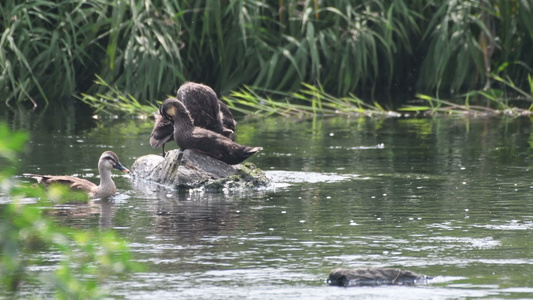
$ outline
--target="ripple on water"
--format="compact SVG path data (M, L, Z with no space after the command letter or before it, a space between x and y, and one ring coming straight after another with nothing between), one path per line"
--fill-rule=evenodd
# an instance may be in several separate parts
M512 230L510 231L523 230L529 230L533 229L533 222L531 221L520 222L519 220L512 220L502 224L474 224L472 225L473 227L490 229L493 230L500 230L505 231Z
M276 170L274 171L265 171L265 173L270 180L274 183L289 183L287 184L296 183L331 183L338 182L346 180L357 179L362 180L369 179L356 174L348 174L326 173L311 172L293 171L286 171Z

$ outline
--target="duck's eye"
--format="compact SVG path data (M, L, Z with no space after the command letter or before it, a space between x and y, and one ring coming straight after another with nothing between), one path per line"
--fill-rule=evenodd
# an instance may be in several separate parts
M115 159L109 156L107 156L103 158L109 161L114 165L116 164L115 160L113 160Z

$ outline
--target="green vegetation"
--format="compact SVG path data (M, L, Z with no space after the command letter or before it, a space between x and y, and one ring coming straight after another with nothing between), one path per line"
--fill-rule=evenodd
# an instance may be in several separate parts
M252 95L260 91L278 91L274 95L289 95L309 86L341 99L351 94L347 110L359 105L360 97L368 99L385 99L394 93L394 101L379 101L381 105L396 109L417 93L428 95L435 100L475 91L477 97L459 98L472 104L486 106L487 89L504 95L514 91L513 86L523 90L529 89L528 74L532 74L533 58L530 54L533 43L533 2L529 0L470 0L460 1L380 0L282 1L204 0L198 1L102 0L88 1L6 0L0 7L0 21L2 33L0 40L0 91L6 103L30 100L40 103L60 102L73 94L93 104L115 93L112 87L127 94L126 102L136 108L151 104L174 92L185 79L206 83L223 95L232 94L242 101L244 92ZM275 102L286 102L286 97L269 97ZM276 103L268 109L278 109Z
M139 265L132 262L126 243L113 232L81 231L58 226L52 219L43 213L43 207L50 207L56 201L70 201L72 196L69 192L62 189L52 188L48 190L22 185L12 178L16 171L17 154L25 146L26 134L22 132L10 132L5 124L0 124L0 188L0 195L6 195L11 199L9 204L0 204L0 276L1 296L16 296L17 292L31 293L35 285L40 286L38 298L51 293L58 299L98 299L104 297L106 293L103 283L114 276L125 276L131 271L140 269ZM53 273L29 271L30 266L51 263L42 261L45 253L55 253L60 255L57 267ZM35 204L27 199L38 199Z
M266 91L270 96L264 97L256 90L246 87L238 91L231 92L229 96L223 98L233 110L241 112L248 115L262 116L276 114L287 117L310 117L317 114L326 115L362 115L367 116L382 115L396 115L398 114L386 110L377 103L373 105L366 103L352 94L347 97L338 98L329 94L322 89L304 83L303 86L299 91L292 93L285 93L273 91ZM273 100L272 97L276 97L279 100ZM279 99L285 99L281 102Z
M113 87L104 81L96 74L97 79L95 82L96 84L104 87L108 90L108 94L97 94L94 96L82 93L79 99L93 108L95 114L102 112L108 114L113 114L117 112L124 112L132 114L141 114L148 115L158 110L154 104L150 105L144 105L142 104L130 94L124 95L117 87Z

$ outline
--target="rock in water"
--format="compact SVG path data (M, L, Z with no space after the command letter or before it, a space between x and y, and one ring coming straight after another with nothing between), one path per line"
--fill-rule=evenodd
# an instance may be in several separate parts
M269 181L265 174L258 168L251 163L247 163L235 165L230 165L205 154L190 149L182 150L170 150L164 158L158 155L149 155L143 156L137 159L132 166L132 176L136 178L153 181L165 185L170 185L180 189L190 189L204 187L208 189L219 190L226 187L237 188L266 186Z
M328 284L336 286L357 286L380 285L413 285L417 283L426 283L431 277L413 272L408 270L404 270L389 268L371 268L349 269L340 268L331 270L328 280Z

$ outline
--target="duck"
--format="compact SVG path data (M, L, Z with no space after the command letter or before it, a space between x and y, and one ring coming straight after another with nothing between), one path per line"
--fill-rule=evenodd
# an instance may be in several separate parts
M223 102L219 100L216 94L212 88L203 84L188 81L182 84L177 91L177 99L183 103L189 112L193 120L195 126L201 127L221 134L234 140L235 125L233 124L234 120L229 108ZM226 119L225 122L232 128L224 127L224 119ZM226 107L221 110L221 104Z
M100 184L98 185L88 180L72 176L43 175L33 174L27 174L27 176L36 179L39 184L48 185L55 183L65 184L73 190L77 190L86 192L90 198L103 198L111 196L115 194L117 190L114 182L111 177L111 173L112 169L116 169L126 173L131 172L121 164L117 155L112 151L104 151L99 159L98 166L100 177Z
M229 138L221 134L195 125L192 117L188 110L182 102L175 98L167 98L161 105L159 109L160 114L166 119L173 122L174 126L174 134L173 138L181 149L190 149L198 151L213 157L226 163L232 165L239 164L251 156L262 150L262 147L252 147L238 144Z
M221 134L235 141L236 122L229 108L224 102L217 98L216 94L213 89L206 85L192 82L186 82L180 86L177 92L177 96L187 108L193 119L195 126L203 127ZM164 118L158 113L155 117L154 126L150 136L150 144L153 149L162 147L162 156L165 157L166 153L164 147L167 142L173 141L173 137L174 125L172 120L168 120Z

